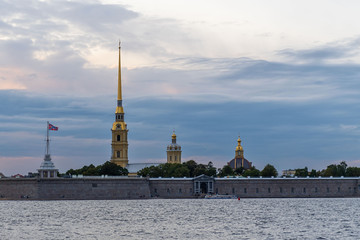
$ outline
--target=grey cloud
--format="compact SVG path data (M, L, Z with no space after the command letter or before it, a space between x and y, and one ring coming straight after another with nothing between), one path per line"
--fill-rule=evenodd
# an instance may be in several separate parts
M336 65L326 64L294 64L282 62L275 62L242 58L225 58L217 59L197 58L181 59L173 59L174 68L140 69L134 69L126 73L131 80L128 84L129 90L143 96L159 95L174 98L184 98L203 101L243 101L247 102L256 101L286 101L299 102L328 100L335 99L339 101L358 100L360 83L358 79L360 75L360 66L355 64L340 64ZM172 87L177 90L178 94L168 94L159 90L163 85ZM145 86L144 91L137 88L138 84ZM207 98L210 93L214 97Z
M349 53L349 49L341 49L334 47L331 47L327 48L309 50L302 50L298 51L290 49L285 49L280 51L279 53L286 56L291 57L303 59L316 60L328 59L339 58L346 56L348 56L354 53Z
M279 51L278 54L291 58L309 61L319 61L349 57L355 56L359 54L359 46L360 38L356 38L350 40L339 42L325 44L325 45L311 49L296 50L292 49L284 49Z
M224 164L232 157L238 133L242 136L246 156L259 167L273 161L284 167L305 167L296 162L297 156L303 158L302 164L306 164L310 167L321 168L323 161L333 161L346 155L351 160L359 151L357 144L358 133L349 133L341 127L356 125L359 118L359 105L349 105L335 101L323 101L303 103L280 102L240 102L236 101L218 102L198 102L185 99L165 99L153 97L149 98L125 99L126 120L129 128L130 152L132 162L146 161L150 157L156 159L165 159L165 147L170 139L171 131L175 128L178 134L178 141L183 147L183 157L192 156L217 156L218 164ZM9 140L1 145L2 156L19 156L19 151L15 146L22 145L22 156L41 156L43 148L44 124L47 119L60 127L60 131L54 134L54 154L66 159L67 163L62 170L66 170L72 167L80 167L85 164L96 163L100 164L109 157L111 133L109 129L112 123L116 100L111 96L80 98L62 98L35 95L25 91L0 91L0 112L7 117L0 117L0 135L6 135ZM83 162L71 162L74 156L85 157ZM103 98L110 99L102 104L94 104ZM336 147L336 152L330 151ZM344 141L346 146L341 147Z
M67 2L64 6L64 8L59 11L60 13L59 15L89 28L97 31L112 30L110 29L117 30L116 26L121 24L125 21L134 18L138 17L138 14L132 11L128 10L123 7L116 5L90 4L75 3Z

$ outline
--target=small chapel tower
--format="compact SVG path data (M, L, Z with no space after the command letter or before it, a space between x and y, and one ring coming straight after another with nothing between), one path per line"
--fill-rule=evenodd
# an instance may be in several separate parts
M235 150L235 170L238 167L243 167L244 165L244 154L243 147L241 145L241 141L240 136L237 141L238 143L238 144Z
M115 120L111 129L112 135L112 145L111 143L112 151L111 162L115 163L120 166L124 168L128 165L128 136L127 138L128 132L127 125L124 120L124 112L122 104L122 100L121 77L121 46L119 41L119 55L118 78L118 88L117 101L117 105L115 113Z
M181 162L181 146L176 143L176 136L175 132L173 132L172 137L172 142L171 144L167 146L167 163L176 163L180 164Z

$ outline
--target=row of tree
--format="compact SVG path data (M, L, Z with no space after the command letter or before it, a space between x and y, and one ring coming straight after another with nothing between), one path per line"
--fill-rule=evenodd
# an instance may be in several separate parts
M193 177L198 176L204 174L208 176L216 176L217 172L215 167L213 165L211 161L206 165L196 163L193 159L188 161L181 164L174 164L166 163L155 166L147 167L139 171L138 175L145 177L147 176L152 177Z
M360 175L360 168L356 167L348 167L348 166L345 161L343 161L339 164L332 164L328 166L327 167L327 168L320 171L315 171L317 170L313 169L309 172L307 167L303 168L295 169L295 174L293 175L300 177L308 177L306 176L313 177L320 177L318 176L325 177L331 177L329 176L338 177L342 177L340 176L349 177L359 177Z
M277 170L270 164L266 165L262 171L259 170L254 167L246 170L243 168L239 168L234 171L230 166L226 165L221 169L216 170L211 161L206 165L197 163L193 160L190 160L181 164L171 164L167 163L156 166L147 167L139 171L138 175L145 177L147 176L152 177L193 177L198 176L203 174L209 176L217 176L221 177L228 176L235 176L235 175L247 177L248 176L254 177L258 177L262 176L265 177L278 176Z
M246 170L242 167L238 168L234 170L228 165L226 165L221 169L219 169L218 175L219 177L230 176L238 176L249 177L247 176L254 177L261 177L259 176L266 177L277 177L278 173L276 169L273 165L267 164L262 171L259 170L254 166L249 169L246 169Z
M92 164L88 166L85 166L79 169L71 169L66 172L66 175L74 175L95 176L99 176L103 175L116 176L128 175L128 170L125 168L123 168L114 163L108 161L101 165L95 166Z
M239 168L233 170L229 165L225 165L223 168L217 169L213 166L212 162L210 162L206 165L197 163L193 160L190 160L181 164L171 164L167 163L156 166L147 167L139 171L138 175L145 177L192 177L202 175L223 177L227 176L258 177L277 177L278 173L276 169L273 165L268 164L260 171L254 166L249 169ZM356 167L348 167L345 161L344 161L339 164L328 165L326 169L319 171L312 169L310 172L307 167L295 169L295 176L300 177L331 177L329 176L338 177L360 177L360 168ZM71 169L66 172L66 175L74 175L95 176L108 175L115 176L128 175L128 170L119 166L107 160L104 164L96 166L93 165L85 166L79 169Z

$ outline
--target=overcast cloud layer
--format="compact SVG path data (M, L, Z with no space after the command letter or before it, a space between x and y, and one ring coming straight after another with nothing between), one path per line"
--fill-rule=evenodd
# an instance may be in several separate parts
M86 3L73 1L29 1L26 5L21 1L0 1L0 171L8 175L35 171L42 161L45 145L46 121L50 121L61 130L52 133L51 152L56 166L62 171L91 164L99 165L110 158L110 128L114 117L117 77L117 45L120 37L122 42L123 94L129 133L129 162L165 162L166 150L173 128L177 132L179 144L183 145L183 159L206 163L211 160L220 168L233 157L237 136L241 135L246 157L259 169L269 162L279 169L306 167L320 169L343 160L352 165L359 166L359 142L360 62L359 53L360 33L349 29L357 15L352 11L358 2L349 1L336 20L330 16L336 9L336 1L330 1L323 13L326 24L312 14L308 16L313 22L305 32L298 14L290 18L285 11L296 7L305 9L311 4L306 1L295 1L290 5L282 1L273 1L281 8L255 8L256 3L266 3L262 1L241 3L254 14L244 14L242 19L230 9L213 2L198 16L193 13L202 6L186 2L170 17L175 8L160 1L152 7L141 1L115 3L92 1ZM273 17L267 21L282 23L265 25L264 15ZM323 25L323 38L314 31ZM220 9L211 19L206 17L213 13L216 6ZM228 5L236 9L239 3L228 1ZM303 40L293 37L297 29ZM348 23L342 28L336 27L338 23ZM293 22L292 28L286 25L286 20ZM324 7L315 3L314 8ZM331 32L329 25L335 26Z

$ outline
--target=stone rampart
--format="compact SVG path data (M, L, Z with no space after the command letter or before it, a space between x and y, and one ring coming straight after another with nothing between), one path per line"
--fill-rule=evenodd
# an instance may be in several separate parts
M359 178L264 178L242 179L220 178L216 178L214 183L215 193L234 195L241 197L258 198L273 198L271 197L279 198L286 197L284 198L299 197L360 197L360 185Z
M75 199L79 200L94 199L133 199L150 198L149 183L146 178L125 178L81 178L75 179L71 178L65 179L40 179L38 183L39 187L39 199Z
M5 199L22 200L26 199L41 200L52 200L71 199L78 200L113 199L145 199L153 197L162 198L191 198L199 196L194 193L194 178L138 178L134 177L112 178L88 178L68 178L46 179L26 178L20 179L0 179L0 199ZM360 178L249 178L215 178L213 181L213 193L234 195L244 198L281 198L302 197L306 198L311 197L360 197Z
M45 179L0 179L0 199L22 199L45 200L50 200L71 199L75 200L116 199L133 199L150 198L149 183L146 178L129 178L67 178Z
M193 179L191 178L183 178L185 179L177 178L151 178L149 182L150 184L149 183L150 192L152 197L167 198L190 198L194 197L193 190Z
M4 200L9 199L27 199L31 198L38 199L38 188L37 179L33 178L1 178L0 181L0 199Z

